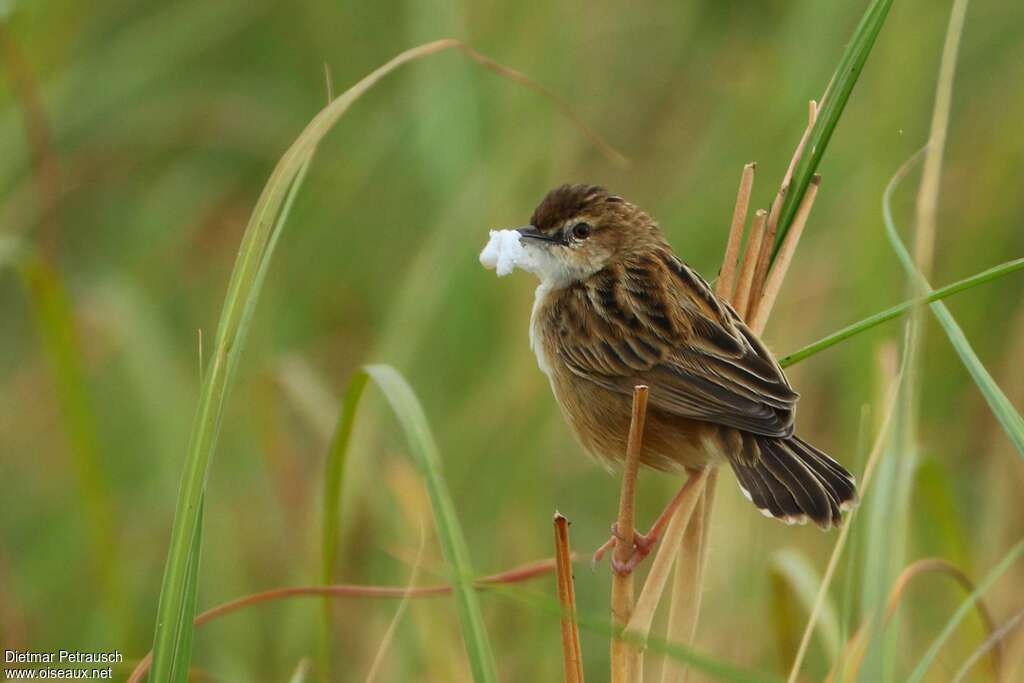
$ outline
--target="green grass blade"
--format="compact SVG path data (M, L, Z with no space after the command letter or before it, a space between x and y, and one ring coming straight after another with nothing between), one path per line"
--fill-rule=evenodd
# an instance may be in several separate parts
M321 551L321 584L326 585L333 583L333 568L336 558L340 500L345 464L358 405L367 384L368 375L360 370L351 378L342 403L336 429L330 445L326 462L323 497ZM321 675L329 679L329 646L331 639L331 602L329 598L324 598L321 634Z
M800 203L818 167L842 113L889 12L893 0L872 0L856 29L842 56L809 137L793 174L790 185L782 204L772 256L776 255L790 227Z
M810 615L821 586L821 577L812 564L804 554L789 548L776 553L772 563L771 570L775 596L781 604L774 610L777 622L782 622L776 630L777 636L793 647L786 647L788 656L796 651L796 644L799 640L799 631L795 635L793 625L799 628L800 620L793 619L789 605L788 593L794 595L806 612ZM816 627L830 662L834 661L840 652L840 630L838 613L833 601L826 595L818 618ZM786 661L792 660L790 655Z
M195 614L198 601L198 580L201 551L203 512L205 501L205 494L200 502L197 528L189 556L188 572L186 578L185 591L188 609L187 614ZM187 625L179 624L182 635L181 647L174 662L171 680L175 683L188 683L190 664L190 655L195 631L190 620Z
M959 624L976 603L1012 564L1024 554L1024 541L1020 541L1012 548L977 586L975 590L963 601L907 679L907 683L917 683L922 679L942 648Z
M972 378L978 386L993 413L1020 455L1024 458L1024 420L981 362L962 330L942 301L936 301L929 305ZM883 197L883 217L888 238L902 265L915 284L922 292L930 294L934 291L924 276L917 268L912 257L903 243L896 228L891 208L891 198L895 189L906 175L912 165L921 156L919 151L890 180Z
M197 538L199 510L211 459L217 440L221 418L265 272L285 218L284 210L319 142L353 102L394 69L408 62L453 46L452 41L439 41L403 52L365 77L330 103L307 126L279 161L258 200L246 229L227 291L210 362L204 377L183 470L160 597L154 638L152 680L168 681L176 660L183 656L182 651L194 612L189 606L187 591L190 550Z
M1019 258L993 267L969 277L935 290L925 296L905 301L850 325L780 359L780 366L787 367L816 354L849 338L871 329L880 324L896 318L912 309L916 306L941 300L958 293L999 278L1024 268L1024 258Z
M211 361L203 379L199 407L194 424L180 490L158 611L153 652L153 680L174 680L173 675L184 666L186 670L190 659L192 622L195 612L194 596L189 593L192 547L199 542L201 505L210 458L215 447L222 413L244 341L272 253L312 156L312 148L303 157L295 157L295 173L279 176L280 164L266 186L245 234L226 297Z
M414 462L424 479L431 503L443 555L448 567L465 643L474 680L480 683L497 682L496 668L490 644L485 629L478 599L472 583L474 576L465 539L443 474L438 450L422 407L411 387L395 369L386 365L369 365L362 370L381 390L398 419L409 443Z

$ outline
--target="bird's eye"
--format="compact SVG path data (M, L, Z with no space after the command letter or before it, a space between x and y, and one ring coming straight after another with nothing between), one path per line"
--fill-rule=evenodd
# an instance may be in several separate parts
M579 222L572 229L572 233L575 238L581 240L586 238L590 235L592 228L587 222Z

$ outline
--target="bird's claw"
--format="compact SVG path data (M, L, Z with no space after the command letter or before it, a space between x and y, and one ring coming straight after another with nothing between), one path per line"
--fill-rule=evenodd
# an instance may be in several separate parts
M621 576L626 576L633 572L636 568L652 551L658 540L658 536L653 533L646 534L634 532L631 554L626 561L620 562L613 553L610 562L612 569ZM619 542L624 540L618 529L617 522L611 526L611 537L594 552L592 559L592 567L596 567L609 549L613 549Z

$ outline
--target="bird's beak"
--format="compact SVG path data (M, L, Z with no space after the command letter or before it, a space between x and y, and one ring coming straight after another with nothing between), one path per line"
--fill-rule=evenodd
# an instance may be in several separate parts
M529 225L514 229L520 233L521 238L524 239L561 244L562 242L559 238L555 237L549 236L541 232L535 227L531 225Z

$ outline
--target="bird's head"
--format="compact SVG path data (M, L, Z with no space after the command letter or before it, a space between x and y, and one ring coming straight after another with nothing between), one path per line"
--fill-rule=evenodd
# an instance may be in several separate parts
M578 184L561 186L549 192L535 210L529 225L518 229L523 247L529 252L535 273L543 282L555 287L563 287L585 279L607 267L641 259L646 254L666 246L657 224L640 208L600 187L589 185Z

